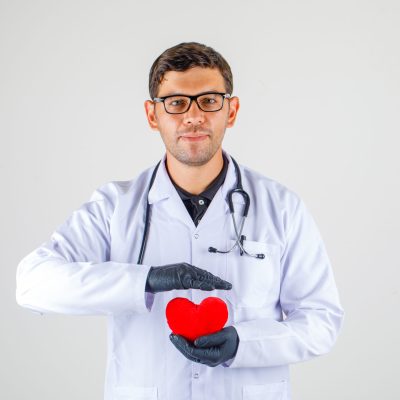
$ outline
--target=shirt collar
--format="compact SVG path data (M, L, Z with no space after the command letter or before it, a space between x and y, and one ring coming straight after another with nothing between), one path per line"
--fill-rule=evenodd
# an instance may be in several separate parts
M160 162L153 184L148 194L148 202L151 204L170 197L175 190L176 190L168 174L165 163L166 158L166 154L165 152ZM221 188L221 196L226 202L226 208L228 209L227 199L228 197L228 192L236 186L237 179L234 165L229 154L222 148L222 151L228 161L226 176ZM243 203L243 196L233 196L234 202ZM154 166L149 168L148 183L145 187L146 193Z
M182 200L189 200L193 198L197 198L200 197L205 198L211 201L218 190L224 181L225 179L228 167L228 161L224 153L223 155L223 167L218 175L208 186L203 192L197 195L192 194L188 192L182 188L177 185L170 177L171 181L176 189Z

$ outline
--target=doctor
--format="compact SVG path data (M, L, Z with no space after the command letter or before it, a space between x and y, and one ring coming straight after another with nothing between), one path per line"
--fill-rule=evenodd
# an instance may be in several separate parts
M305 361L327 353L332 349L342 325L344 316L330 263L320 234L314 220L298 195L281 184L235 161L221 146L226 128L233 127L239 108L239 98L232 95L233 82L230 67L218 52L202 44L191 42L177 45L164 51L154 62L149 75L150 100L145 101L145 110L150 127L161 134L167 152L159 162L128 181L113 181L103 185L52 234L51 238L21 260L17 269L16 299L18 304L40 314L106 315L108 319L108 352L104 400L188 400L291 399L289 364ZM225 328L215 334L201 337L193 345L180 336L172 335L165 319L165 307L174 297L185 297L198 304L208 296L218 296L228 304L229 318ZM246 142L251 141L251 133L246 132Z

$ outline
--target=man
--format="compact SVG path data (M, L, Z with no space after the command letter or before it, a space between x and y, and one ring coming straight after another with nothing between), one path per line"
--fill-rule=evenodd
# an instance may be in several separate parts
M289 364L304 361L329 352L335 342L344 318L331 267L323 242L313 219L300 198L288 188L242 165L238 166L242 186L251 200L245 224L239 223L246 207L246 195L232 194L235 221L230 212L229 196L240 183L234 160L221 146L226 128L233 126L239 109L239 98L231 95L233 87L231 70L225 59L214 49L192 41L169 48L154 61L149 78L150 100L145 101L145 110L151 129L159 131L167 151L158 166L149 168L130 181L108 183L96 190L90 200L73 213L53 234L50 240L25 257L18 266L16 299L20 305L40 313L60 313L80 315L107 315L109 319L108 354L105 399L222 400L255 399L290 399ZM164 312L169 301L177 297L187 298L198 304L210 295L226 301L229 313L225 327L216 333L199 337L193 343L180 335L171 334Z

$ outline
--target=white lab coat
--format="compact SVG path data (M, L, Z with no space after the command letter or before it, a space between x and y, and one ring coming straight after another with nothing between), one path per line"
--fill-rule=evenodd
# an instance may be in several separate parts
M249 193L251 204L243 232L246 237L245 246L249 252L266 253L264 260L240 255L238 247L228 255L208 252L210 246L223 250L232 247L235 237L227 200L228 191L236 187L235 169L229 155L223 150L229 161L227 175L197 227L193 222L169 177L163 159L149 195L152 211L148 242L142 265L136 264L142 240L148 183L154 167L148 168L131 181L112 181L95 190L90 200L73 213L42 245L22 259L17 268L16 300L18 304L35 312L80 315L106 315L108 319L108 351L104 400L287 400L291 398L289 364L307 360L331 351L341 328L344 316L327 253L315 222L298 195L281 184L240 164L244 189ZM236 327L240 340L236 357L214 368L187 360L171 343L165 315L166 304L175 297L186 297L197 303L209 296L218 296L227 302L229 313L228 325ZM187 261L234 284L231 291L174 290L153 295L144 291L149 267ZM243 206L242 196L234 194L236 218L239 223Z

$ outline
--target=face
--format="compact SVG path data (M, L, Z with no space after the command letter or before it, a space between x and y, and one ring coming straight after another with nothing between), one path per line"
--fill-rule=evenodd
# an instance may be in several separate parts
M221 110L214 112L205 112L199 109L195 101L193 101L188 112L181 114L170 114L165 111L163 103L155 103L149 100L145 101L145 108L149 124L152 129L159 131L166 148L167 153L182 163L191 166L200 166L206 164L220 149L226 128L233 126L239 107L239 100L236 96L225 100ZM176 94L195 95L209 91L225 93L225 86L223 77L218 69L194 67L183 72L171 71L166 73L159 87L157 97L161 97Z

